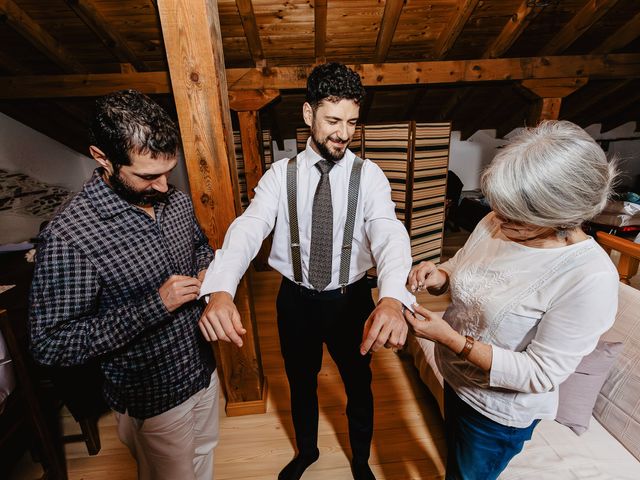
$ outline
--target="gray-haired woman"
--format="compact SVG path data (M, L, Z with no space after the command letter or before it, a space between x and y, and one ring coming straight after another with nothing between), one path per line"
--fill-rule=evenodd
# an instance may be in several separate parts
M450 260L438 266L424 261L413 269L409 277L409 288L440 294L450 288L452 301L443 318L416 304L416 311L424 320L408 312L406 316L416 335L436 341L436 360L445 380L445 424L448 448L446 479L495 479L530 437L538 420L555 418L558 400L558 387L576 368L582 357L594 350L599 336L613 325L617 304L618 275L608 256L579 226L604 208L617 172L596 142L580 127L565 121L548 121L519 135L497 155L482 177L482 188L493 209L478 225L462 249Z

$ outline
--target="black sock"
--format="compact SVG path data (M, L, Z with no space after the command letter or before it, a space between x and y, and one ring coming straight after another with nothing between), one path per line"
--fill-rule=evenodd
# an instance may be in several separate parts
M306 469L319 458L319 451L317 450L314 452L297 455L290 463L285 466L278 476L278 480L299 480Z

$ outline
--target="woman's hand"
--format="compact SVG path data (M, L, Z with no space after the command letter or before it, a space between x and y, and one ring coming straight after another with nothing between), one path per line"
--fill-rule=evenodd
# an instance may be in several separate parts
M443 271L438 269L434 263L430 261L424 261L412 268L408 278L408 286L412 292L421 291L428 289L435 291L439 291L443 289L448 282L448 275Z
M452 328L443 318L418 304L413 304L415 312L424 317L424 319L418 319L408 308L405 312L405 317L413 332L418 337L425 338L444 345L456 354L460 353L464 347L466 342L466 338ZM467 360L487 372L491 370L492 362L492 346L476 340L470 352L468 353Z
M442 317L427 309L418 304L413 305L416 313L424 317L424 319L419 319L414 313L409 310L405 310L405 317L415 335L419 337L428 339L439 343L448 344L452 339L459 335Z

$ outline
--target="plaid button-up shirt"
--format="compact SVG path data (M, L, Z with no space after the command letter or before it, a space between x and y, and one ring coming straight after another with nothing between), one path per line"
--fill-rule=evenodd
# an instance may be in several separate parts
M156 219L121 198L102 180L99 168L81 190L50 223L41 235L31 295L30 328L32 354L41 364L65 366L84 364L96 359L105 375L104 396L113 409L143 419L159 414L181 403L209 383L215 364L211 349L202 337L197 324L203 309L201 302L192 301L170 313L163 304L158 289L173 274L195 276L210 264L213 252L196 221L189 196L173 189L166 203L158 203L155 208Z

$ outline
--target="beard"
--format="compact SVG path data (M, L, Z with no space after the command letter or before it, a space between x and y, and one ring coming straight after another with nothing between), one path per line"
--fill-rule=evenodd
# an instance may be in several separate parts
M152 188L140 191L137 190L123 178L120 176L119 171L114 171L114 173L108 177L109 184L115 193L127 202L137 206L151 206L161 202L165 202L168 198L169 192L160 192Z
M350 143L350 139L341 139L335 136L330 136L323 139L318 138L316 131L313 128L311 134L311 139L320 155L326 160L336 163L344 157L347 148ZM332 151L329 146L329 141L331 141L344 144L344 149Z

